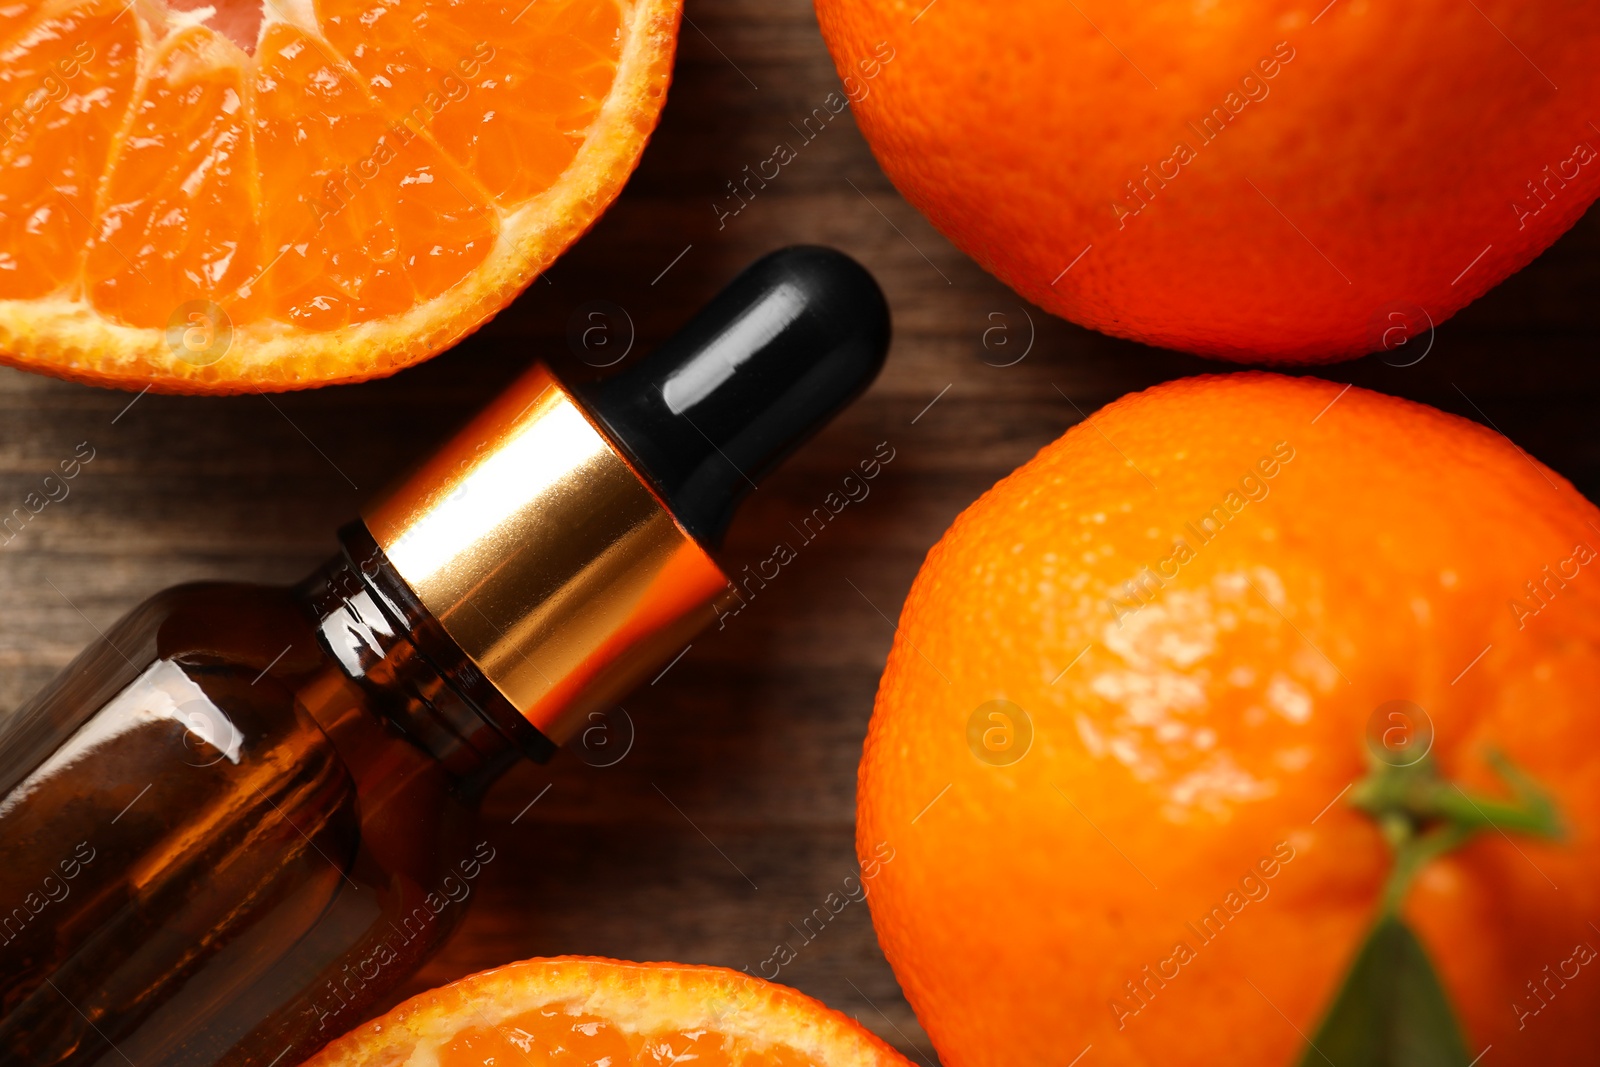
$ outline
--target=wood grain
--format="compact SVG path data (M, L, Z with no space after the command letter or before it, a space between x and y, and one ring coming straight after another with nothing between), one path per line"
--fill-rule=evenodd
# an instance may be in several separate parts
M567 376L591 373L568 349L567 321L582 303L603 298L628 309L644 352L753 257L789 242L826 242L854 254L879 276L895 312L896 339L888 370L865 398L753 495L722 553L731 571L762 558L879 441L896 451L868 498L850 506L723 630L707 632L663 678L626 702L637 736L622 762L601 770L569 756L513 771L486 799L486 832L507 858L490 866L470 918L412 990L522 956L575 953L758 967L781 940L800 947L781 978L859 1019L917 1059L933 1056L875 943L865 906L851 904L810 943L793 928L852 872L855 765L900 603L925 552L965 504L1087 413L1121 394L1178 376L1232 368L1091 334L1030 308L948 245L884 180L847 112L832 120L738 216L717 221L727 182L767 155L838 84L806 0L690 0L675 82L661 127L631 185L595 230L492 324L448 354L387 381L276 397L182 398L116 393L0 370L0 511L9 511L84 440L96 451L66 500L50 505L0 551L0 708L14 709L101 629L147 594L176 582L212 577L289 583L332 551L331 534L364 500L472 413L534 357L547 357ZM1600 491L1600 439L1591 431L1600 383L1600 214L1594 211L1535 263L1441 328L1426 360L1404 370L1370 359L1320 369L1320 375L1410 397L1492 424L1593 496Z

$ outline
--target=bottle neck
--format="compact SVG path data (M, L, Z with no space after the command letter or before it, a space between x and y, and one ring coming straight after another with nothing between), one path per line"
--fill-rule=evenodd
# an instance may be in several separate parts
M473 665L466 682L486 681L537 732L559 745L576 736L591 713L608 708L657 671L715 617L714 602L728 590L728 579L547 369L537 364L405 479L362 511L367 537L352 553L366 583L405 627L435 632Z
M480 790L523 756L544 763L557 747L520 715L451 639L397 573L364 524L355 521L338 532L342 551L298 586L295 593L310 612L322 647L343 673L365 692L373 708L450 771L470 791Z

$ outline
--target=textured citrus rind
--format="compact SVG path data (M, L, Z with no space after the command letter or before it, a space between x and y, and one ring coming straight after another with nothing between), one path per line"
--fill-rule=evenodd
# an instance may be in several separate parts
M1025 298L1064 318L1114 336L1241 362L1316 364L1396 347L1395 340L1426 333L1532 260L1573 225L1600 193L1600 129L1586 102L1600 97L1600 9L1579 0L1328 4L1323 0L1255 0L1231 5L1165 0L1136 4L1088 3L927 4L921 0L816 0L819 21L839 73L857 98L852 110L887 177L953 244Z
M867 736L858 782L857 849L864 867L885 845L895 850L874 879L869 904L884 952L945 1065L979 1067L1067 1060L1092 1043L1087 1060L1116 1067L1295 1062L1375 910L1390 856L1377 826L1347 801L1371 763L1362 739L1386 702L1407 700L1428 713L1430 750L1442 773L1469 791L1506 796L1487 754L1499 752L1550 791L1568 824L1563 841L1486 833L1422 871L1405 907L1476 1050L1505 1065L1593 1062L1600 987L1569 982L1546 1010L1524 984L1572 956L1600 902L1600 771L1591 696L1600 686L1600 587L1590 569L1600 558L1600 512L1564 480L1491 429L1413 402L1310 378L1248 373L1170 382L1098 410L967 508L930 552L903 607ZM1030 747L1012 763L984 759L971 730L986 703L1000 698L1022 708L1031 723ZM1255 900L1241 879L1275 856ZM1219 935L1196 932L1232 892ZM1221 531L1197 530L1227 507ZM1180 939L1197 955L1174 964ZM1518 1008L1542 1014L1519 1025Z

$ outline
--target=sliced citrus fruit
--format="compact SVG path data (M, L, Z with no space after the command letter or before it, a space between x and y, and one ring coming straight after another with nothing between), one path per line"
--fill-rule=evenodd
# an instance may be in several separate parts
M45 0L0 6L0 358L15 365L101 384L203 393L291 388L384 375L439 352L497 312L588 227L613 199L636 163L665 99L682 0Z
M724 968L565 957L530 960L475 974L417 996L329 1044L303 1067L584 1067L630 1067L909 1067L909 1062L859 1024L792 989Z

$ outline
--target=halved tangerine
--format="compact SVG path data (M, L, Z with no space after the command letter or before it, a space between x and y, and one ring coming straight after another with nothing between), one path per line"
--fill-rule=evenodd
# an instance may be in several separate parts
M723 968L662 963L635 963L580 957L530 960L475 974L413 998L329 1044L302 1067L757 1067L910 1067L908 1061L853 1020L792 989Z
M640 156L665 100L682 0L0 0L0 361L99 384L199 393L292 388L385 375L444 349L496 313L588 227L615 197Z

